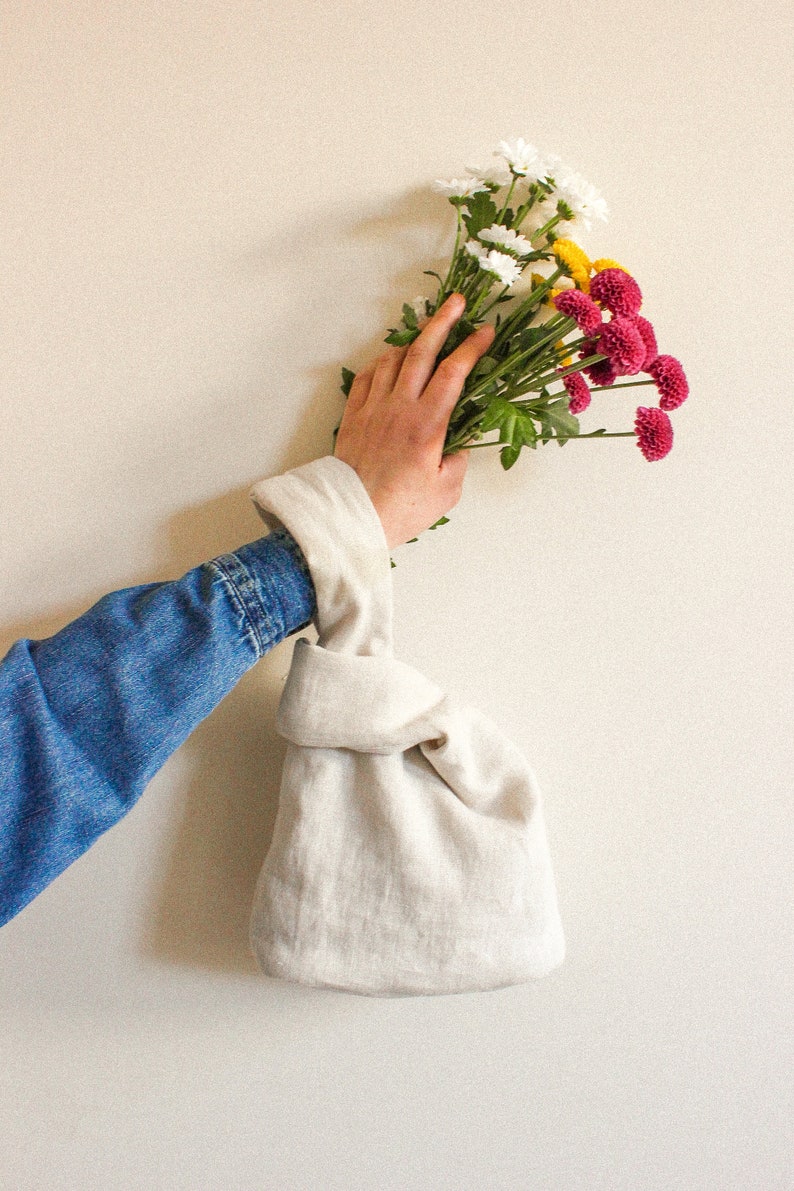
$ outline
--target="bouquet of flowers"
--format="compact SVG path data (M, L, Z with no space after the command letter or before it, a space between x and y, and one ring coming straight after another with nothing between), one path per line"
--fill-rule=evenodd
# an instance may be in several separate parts
M392 329L384 342L405 346L418 336L421 322L435 312L453 291L466 296L467 308L437 357L443 359L494 311L495 339L468 377L449 424L444 453L497 444L503 468L513 467L522 449L556 441L562 446L572 438L634 437L643 456L651 462L665 457L673 445L670 415L688 396L688 385L681 363L671 355L659 354L652 324L640 312L643 295L635 278L613 259L591 260L571 236L579 223L589 232L594 219L607 220L608 206L593 186L554 157L519 139L515 144L501 142L494 155L506 163L490 170L472 170L462 180L438 181L433 189L447 197L458 217L455 242L446 276L426 270L439 284L434 298L419 297L402 306L402 326ZM589 407L593 393L645 384L655 386L657 404L637 408L633 430L580 432L579 415ZM343 368L342 390L347 397L356 374ZM522 289L516 285L528 269L531 282ZM648 379L623 381L642 373Z

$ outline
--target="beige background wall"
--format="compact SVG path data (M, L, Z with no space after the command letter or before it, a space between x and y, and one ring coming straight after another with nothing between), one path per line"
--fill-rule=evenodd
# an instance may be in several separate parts
M676 416L674 453L652 466L624 439L540 450L505 476L489 452L474 453L464 501L445 529L401 550L395 575L400 655L497 719L529 755L542 783L570 955L558 973L533 986L455 998L379 1002L272 983L258 977L246 951L247 906L273 818L281 750L272 717L292 644L261 662L161 771L134 812L0 933L0 1181L5 1189L333 1191L713 1191L793 1187L791 991L791 213L791 24L788 4L658 3L314 3L48 1L2 5L2 415L0 652L18 637L51 634L110 589L172 577L261 533L245 491L255 479L327 452L340 405L339 365L361 366L451 243L451 209L427 185L487 159L500 138L520 136L561 155L603 191L613 215L581 242L636 272L663 349L685 361L693 394ZM634 405L612 399L601 410L613 426L630 425Z

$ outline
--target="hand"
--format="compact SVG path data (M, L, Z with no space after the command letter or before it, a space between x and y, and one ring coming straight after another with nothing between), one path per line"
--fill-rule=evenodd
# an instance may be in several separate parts
M468 374L493 341L494 327L484 323L435 368L436 358L452 328L465 311L465 298L455 293L434 313L410 347L391 347L359 373L353 382L337 436L334 455L356 470L380 518L390 549L409 540L430 526L459 502L468 461L466 450L442 458L447 426Z

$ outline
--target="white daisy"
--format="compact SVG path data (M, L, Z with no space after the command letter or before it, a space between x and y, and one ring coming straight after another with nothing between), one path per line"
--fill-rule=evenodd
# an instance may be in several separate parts
M463 244L463 249L473 257L480 260L487 255L488 250L476 240L468 240Z
M560 157L554 154L544 154L541 159L538 172L538 176L545 179L554 178L555 180L559 177L569 172Z
M434 191L445 195L450 198L466 198L487 189L483 182L479 178L470 177L462 179L453 179L449 181L437 180L433 187Z
M499 187L509 186L513 178L509 170L488 167L487 169L481 167L467 166L469 173L484 182L489 182Z
M480 239L494 244L512 254L521 256L527 255L533 251L532 243L525 237L502 225L495 224L479 232Z
M493 156L502 156L508 163L513 174L524 177L530 175L534 178L543 176L542 172L538 172L542 166L542 158L536 147L519 138L514 145L505 141L501 141Z
M492 250L479 258L479 265L487 272L497 277L503 285L510 286L518 279L522 271L521 267L512 256Z
M590 232L593 219L599 219L607 223L609 214L606 202L597 190L578 173L568 172L555 181L557 194L570 206L576 218L580 218L586 230Z

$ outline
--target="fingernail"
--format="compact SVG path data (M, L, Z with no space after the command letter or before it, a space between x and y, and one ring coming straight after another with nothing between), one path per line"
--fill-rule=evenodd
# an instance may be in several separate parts
M445 305L451 309L461 309L465 308L466 300L462 294L456 293L449 296Z

